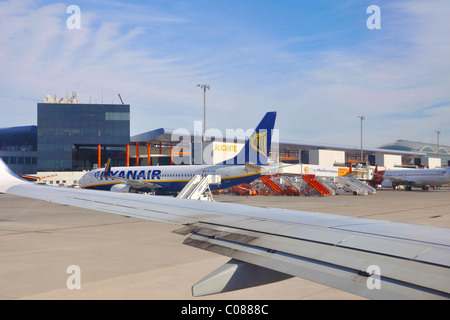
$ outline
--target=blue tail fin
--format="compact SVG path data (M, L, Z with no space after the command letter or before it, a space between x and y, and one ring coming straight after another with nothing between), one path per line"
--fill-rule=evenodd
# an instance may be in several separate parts
M268 165L268 156L270 152L273 132L276 116L276 112L267 112L253 133L246 142L240 153L233 158L223 162L223 164L233 164L244 165L247 163L251 163L259 165Z

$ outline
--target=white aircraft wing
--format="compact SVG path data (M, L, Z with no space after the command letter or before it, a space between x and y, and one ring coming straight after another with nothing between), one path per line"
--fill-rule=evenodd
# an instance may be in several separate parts
M163 187L160 185L155 183L139 181L140 180L123 179L115 177L114 178L114 179L123 181L127 184L133 188L137 189L148 188L157 189Z
M136 189L150 188L153 189L161 188L162 186L161 185L149 182L145 182L140 180L136 180L119 177L113 176L111 174L111 166L112 160L113 159L109 158L106 165L103 173L106 178L108 178L124 182L130 187Z
M190 200L134 194L113 193L100 191L39 186L20 179L0 160L0 192L128 216L183 225L177 232L187 236L185 244L230 257L229 262L194 285L193 292L195 296L218 293L272 282L295 276L307 279L369 298L382 299L450 299L450 229L357 218L335 215L269 208L262 208L233 204Z
M422 181L421 181L417 179L407 179L395 177L389 177L389 181L390 180L398 184L415 185L419 185L423 184Z

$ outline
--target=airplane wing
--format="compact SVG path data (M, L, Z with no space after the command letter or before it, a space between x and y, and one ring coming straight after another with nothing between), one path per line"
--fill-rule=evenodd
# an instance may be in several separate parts
M422 181L413 179L406 179L391 177L389 177L389 181L390 180L396 183L396 184L411 185L415 186L419 186L423 184Z
M269 208L260 208L235 204L199 201L134 194L113 193L90 190L39 186L20 179L0 160L0 192L133 217L182 225L176 232L186 236L185 244L230 257L230 261L195 284L192 289L194 296L218 293L277 281L291 277L300 277L366 297L377 299L450 299L450 229L326 214Z
M148 188L153 189L162 188L162 186L158 184L149 182L145 182L137 180L124 179L120 178L114 177L114 179L123 181L127 184L133 188L137 189Z
M111 169L112 159L108 157L108 160L104 170L104 175L106 178L110 178L116 180L122 181L129 185L131 187L135 189L139 189L148 188L153 189L162 188L162 186L158 184L149 182L145 182L143 181L124 178L113 176L112 177Z

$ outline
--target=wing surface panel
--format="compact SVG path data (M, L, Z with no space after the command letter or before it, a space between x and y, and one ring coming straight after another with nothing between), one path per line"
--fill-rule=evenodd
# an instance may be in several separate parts
M118 193L92 190L50 187L42 187L17 178L0 159L0 192L84 208L150 220L185 225L178 233L188 235L185 244L221 254L246 263L276 271L285 274L304 278L371 298L450 298L450 229L415 225L318 213L269 208L262 208L233 204L179 199L168 197ZM381 270L381 290L369 289L367 283L371 276L367 268L374 265Z

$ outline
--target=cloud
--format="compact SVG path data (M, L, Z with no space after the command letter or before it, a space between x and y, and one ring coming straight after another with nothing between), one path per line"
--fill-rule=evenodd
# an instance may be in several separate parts
M9 105L14 104L12 97L27 97L28 105L20 108L30 111L36 109L36 102L41 100L47 94L56 94L64 97L66 92L77 91L84 101L101 101L101 88L104 87L105 102L117 101L117 91L128 91L134 93L146 91L158 77L158 74L168 73L173 75L175 58L153 58L150 50L145 50L137 44L146 33L147 25L132 23L131 19L141 21L145 18L153 24L181 23L181 21L168 15L159 16L155 13L149 18L135 8L134 12L122 14L119 20L117 17L119 6L108 2L108 7L102 7L103 11L87 10L81 4L81 30L69 30L66 26L66 19L70 16L66 13L67 5L60 3L38 6L32 1L25 2L10 1L1 4L0 27L2 31L0 38L1 56L0 67L2 74L0 78L1 92L0 103ZM36 119L30 116L31 112L24 112L20 121L27 123L36 123ZM0 126L11 121L4 119Z
M450 31L450 25L446 20L450 12L446 9L442 10L444 5L441 1L424 3L408 1L382 7L383 27L377 35L374 30L367 33L367 38L359 44L359 48L330 49L319 52L312 68L304 68L303 76L291 86L291 93L298 87L297 96L293 94L290 100L298 102L297 107L307 114L307 122L299 117L298 125L305 139L324 142L332 141L348 144L349 140L358 143L359 131L358 113L366 115L365 127L367 144L374 146L399 138L415 140L432 140L437 127L443 126L450 107L446 104L433 112L424 112L423 109L432 104L437 104L449 101L450 93L447 89L450 85L449 45L444 39ZM296 120L289 120L285 126L293 127Z
M278 110L277 124L280 129L280 139L351 145L359 145L359 114L367 115L364 123L367 145L376 146L395 139L432 140L437 126L445 126L442 115L448 113L450 78L450 44L446 39L450 33L449 10L443 1L398 1L380 5L382 12L382 29L370 31L365 28L365 7L350 1L338 9L346 11L336 21L328 22L330 27L316 25L317 33L285 28L279 29L269 21L245 23L245 13L224 15L213 6L196 13L197 7L190 3L129 4L116 1L80 2L82 24L80 30L66 29L67 3L42 4L34 1L8 1L0 3L0 71L0 104L22 110L17 119L0 119L0 127L36 123L36 102L42 101L46 94L65 96L67 92L77 91L81 102L119 102L117 92L131 105L132 135L162 126L187 127L203 117L203 95L196 83L209 83L212 89L207 92L207 125L221 129L234 127L246 129L255 125L266 111ZM352 24L341 25L343 17L361 21L360 25ZM426 109L434 105L443 105L438 108ZM336 7L331 13L338 16ZM314 24L306 30L314 30Z

